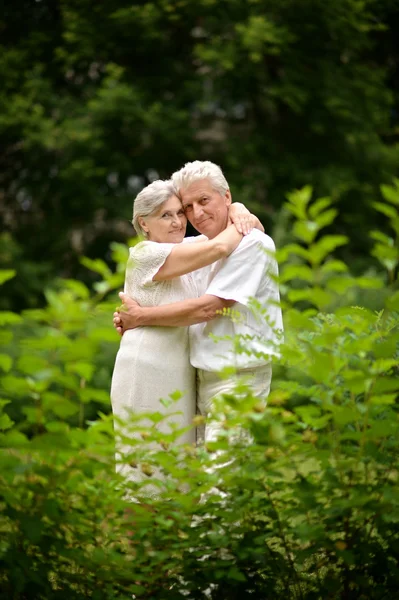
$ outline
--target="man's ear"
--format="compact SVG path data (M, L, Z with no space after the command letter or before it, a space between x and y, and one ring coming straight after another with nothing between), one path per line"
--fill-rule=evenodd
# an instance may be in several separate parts
M230 190L227 190L225 194L225 198L226 206L230 206L232 202L232 198Z
M148 233L149 229L144 218L140 216L138 219L138 222L143 231L146 231L144 232Z

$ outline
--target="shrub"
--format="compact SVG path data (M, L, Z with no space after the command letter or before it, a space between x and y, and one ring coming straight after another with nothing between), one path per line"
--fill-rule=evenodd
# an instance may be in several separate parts
M155 429L162 415L150 415L152 426L144 427L137 416L124 426L123 437L134 431L126 461L132 470L142 473L141 481L126 481L115 473L113 435L108 396L110 362L117 342L109 324L113 303L100 298L120 285L121 265L114 276L100 261L85 262L104 276L94 295L79 282L65 281L47 293L48 306L40 311L28 311L21 316L3 312L1 337L7 351L0 356L2 370L0 508L0 598L16 599L88 598L110 600L115 598L194 599L311 599L395 598L399 583L398 396L399 334L398 327L399 293L395 288L398 268L399 183L382 189L387 202L374 206L390 220L386 233L371 232L375 243L373 253L388 275L353 277L348 266L334 258L334 250L348 239L320 234L337 214L328 199L312 201L309 187L289 195L286 209L294 216L293 233L298 240L278 252L286 330L281 360L276 361L273 384L267 407L261 406L244 382L239 383L234 394L221 400L217 417L223 424L220 439L199 449L176 447L177 431L161 436ZM369 291L381 293L379 311L351 305L351 300ZM245 340L236 340L237 351L245 351ZM117 245L115 251L123 264L123 250ZM155 496L148 496L149 485L158 490Z

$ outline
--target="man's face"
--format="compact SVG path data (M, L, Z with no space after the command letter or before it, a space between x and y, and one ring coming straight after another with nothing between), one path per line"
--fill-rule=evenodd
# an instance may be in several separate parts
M231 195L229 191L223 196L213 188L208 178L194 182L185 189L180 191L180 195L185 212L188 219L195 229L200 233L206 235L209 239L213 238L226 228L228 224L228 212L231 201Z

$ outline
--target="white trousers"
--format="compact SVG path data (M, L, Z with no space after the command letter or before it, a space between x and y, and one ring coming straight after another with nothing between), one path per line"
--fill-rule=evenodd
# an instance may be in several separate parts
M251 387L254 396L265 402L270 391L270 387L272 374L272 363L253 368L237 370L235 374L231 375L228 379L221 379L218 373L209 371L197 370L197 405L200 413L206 417L212 413L214 399L219 396L225 394L231 394L239 380L245 379ZM203 437L205 442L215 440L219 433L221 426L220 422L213 422L206 425ZM201 432L199 437L202 437Z

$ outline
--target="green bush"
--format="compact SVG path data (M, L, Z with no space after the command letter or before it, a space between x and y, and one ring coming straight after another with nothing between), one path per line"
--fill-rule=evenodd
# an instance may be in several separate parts
M1 337L5 351L0 357L2 392L0 420L1 471L0 476L0 597L8 600L80 598L104 599L125 598L242 600L246 598L299 599L396 598L399 585L399 497L398 482L399 442L398 391L399 342L397 272L399 261L399 183L382 189L386 202L374 206L389 219L386 232L370 232L375 242L373 255L385 269L375 276L353 277L347 265L334 258L334 250L349 240L320 233L337 215L328 198L312 201L310 187L290 194L285 208L293 215L292 231L297 241L279 250L280 276L286 330L281 360L276 361L272 389L266 409L243 382L219 404L218 417L223 423L219 440L199 449L176 447L177 432L160 436L155 427L162 415L150 415L152 425L145 427L137 416L121 430L121 444L129 438L128 468L141 473L142 481L125 480L115 472L113 431L108 397L110 370L118 342L110 324L115 298L104 300L105 295L120 287L126 252L119 246L113 247L118 266L115 275L100 261L85 262L103 277L93 294L78 281L63 281L47 294L47 308L22 314L3 313ZM378 310L353 305L354 299L380 305ZM245 340L235 340L237 351L245 351ZM3 272L4 281L12 272Z

